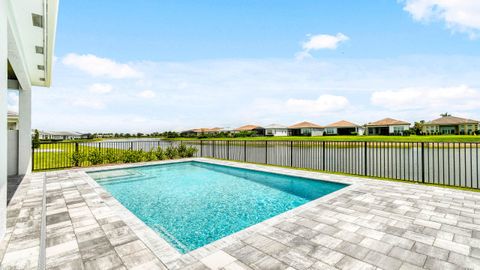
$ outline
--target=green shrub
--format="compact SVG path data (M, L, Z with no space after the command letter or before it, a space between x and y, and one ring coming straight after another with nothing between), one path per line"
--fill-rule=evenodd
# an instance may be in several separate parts
M185 144L181 144L175 149L177 149L178 157L183 158L187 156L187 149L188 149L186 145Z
M109 163L116 163L122 160L122 153L114 150L112 149L107 149L103 155L103 158L104 162Z
M125 150L122 157L122 161L125 163L132 163L139 162L143 161L144 151L142 150Z
M144 152L144 156L143 160L146 161L153 161L157 160L156 151L152 149L153 150L147 151L149 152Z
M97 149L92 149L88 154L88 161L93 165L95 165L102 164L104 159L101 151Z
M72 153L71 160L72 167L73 166L82 166L84 163L88 161L88 157L87 153L86 153L82 151L78 151L80 152L76 152Z
M169 159L173 159L177 157L178 156L178 152L176 147L172 146L170 146L165 149L165 156Z
M185 151L182 157L193 157L198 150L197 148L190 146L188 147L186 147Z
M165 151L160 147L158 147L154 152L156 156L156 160L164 160L166 158Z

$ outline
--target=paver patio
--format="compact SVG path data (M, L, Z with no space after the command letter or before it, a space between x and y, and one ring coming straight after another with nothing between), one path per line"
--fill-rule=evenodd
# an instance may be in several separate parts
M374 180L256 165L203 159L195 159L203 161L326 180L352 183L349 187L321 198L184 255L179 254L155 233L124 208L110 195L90 178L83 169L30 174L23 179L8 207L7 233L0 246L1 269L64 269L297 269L480 269L480 193L404 183Z

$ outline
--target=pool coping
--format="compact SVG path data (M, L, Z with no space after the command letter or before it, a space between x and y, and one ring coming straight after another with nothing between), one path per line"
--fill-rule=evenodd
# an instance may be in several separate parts
M260 165L202 158L185 158L185 159L130 164L112 165L82 169L78 170L84 175L87 182L99 195L105 198L105 202L115 214L121 218L131 229L160 260L169 267L175 265L178 261L189 262L199 260L215 252L232 244L237 241L263 229L267 228L286 220L302 212L341 195L363 184L362 181L355 181L356 179L352 177L347 180L334 175L315 172L299 171L287 168L283 168L269 167ZM108 170L150 166L189 162L191 161L206 163L233 167L305 178L313 180L339 183L349 185L345 187L295 208L282 213L261 222L248 227L194 250L184 254L181 253L141 220L125 207L88 174L88 172L104 171Z

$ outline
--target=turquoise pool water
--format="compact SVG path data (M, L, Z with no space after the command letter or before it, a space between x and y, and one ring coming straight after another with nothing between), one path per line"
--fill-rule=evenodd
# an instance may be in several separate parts
M121 203L147 225L157 232L180 252L185 253L198 248L255 224L345 187L344 184L312 180L302 178L198 162L183 162L176 163L88 173Z

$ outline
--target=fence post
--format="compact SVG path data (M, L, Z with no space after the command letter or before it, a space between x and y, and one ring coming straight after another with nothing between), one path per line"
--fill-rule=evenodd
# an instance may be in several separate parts
M227 140L227 160L230 160L230 142L231 141Z
M212 157L215 158L215 140L213 140L212 143Z
M203 157L203 140L200 140L200 157Z
M293 141L290 141L290 166L293 167Z
M79 165L79 161L78 157L79 151L79 143L77 142L75 142L75 152L77 156L77 158L75 160L75 167L78 167Z
M268 164L268 141L265 141L265 164Z
M247 145L246 147L247 142L245 139L244 144L244 162L248 161L247 160L247 151L246 153L247 149Z
M364 143L364 174L365 176L368 175L368 158L367 151L368 147L367 142L366 140Z
M322 170L325 171L326 169L326 141L323 141L322 150Z
M32 143L32 153L31 151L32 159L32 171L35 171L35 143Z
M422 183L425 183L425 157L424 152L425 154L424 142L422 142L421 145L421 152L422 160L421 158L422 174Z
M133 142L134 141L130 142L130 150L133 150Z

